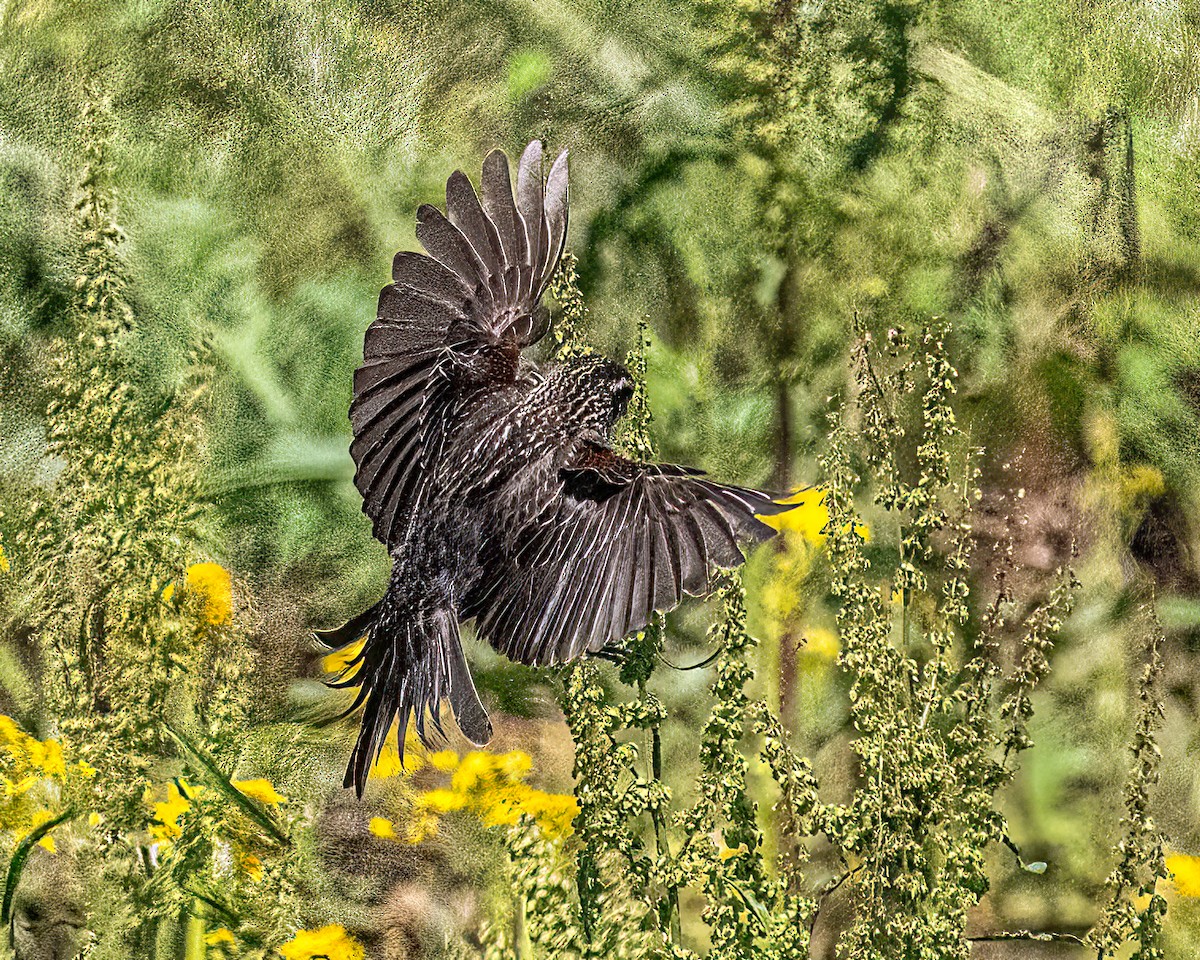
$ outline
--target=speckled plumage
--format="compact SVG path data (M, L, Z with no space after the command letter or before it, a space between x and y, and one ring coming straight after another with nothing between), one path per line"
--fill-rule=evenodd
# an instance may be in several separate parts
M763 540L774 532L754 516L785 510L758 491L712 483L690 468L633 462L611 450L612 433L632 394L633 382L623 366L594 357L539 367L520 353L545 335L549 320L540 300L561 256L567 224L567 154L559 155L543 184L541 144L534 142L523 153L513 196L506 157L496 150L484 162L480 196L459 171L447 183L447 216L427 205L419 209L417 235L431 256L400 252L364 342L364 365L356 372L351 413L356 480L377 537L388 546L395 566L384 599L340 628L319 635L331 646L367 639L339 685L360 688L352 709L363 706L362 726L344 780L361 794L369 771L397 714L401 751L410 717L421 740L428 742L427 715L440 732L440 703L447 699L463 734L479 745L491 738L491 724L474 688L459 640L459 623L474 620L477 632L506 656L525 664L554 664L598 651L646 625L656 610L670 610L685 594L707 593L712 569L742 562L738 540Z

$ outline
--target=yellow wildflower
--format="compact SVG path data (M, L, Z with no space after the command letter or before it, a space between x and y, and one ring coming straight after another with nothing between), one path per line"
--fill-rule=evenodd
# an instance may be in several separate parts
M103 820L102 815L99 813L94 811L88 814L87 822L89 826L94 828L99 826Z
M375 778L385 778L398 776L402 773L413 773L425 767L425 759L418 741L406 743L406 750L402 764L394 737L389 736L371 770L371 776Z
M514 795L513 804L520 815L528 815L535 820L542 834L549 840L558 840L569 836L573 830L573 822L580 811L575 796L568 794L553 794L522 785Z
M75 767L80 776L86 779L92 779L97 774L97 769L85 761L80 761L76 762Z
M210 624L216 626L227 624L231 620L232 600L232 590L230 574L218 564L210 562L191 565L187 570L186 584L188 591L201 597L204 601L204 618Z
M742 856L748 852L746 845L743 843L737 847L732 849L724 846L719 850L718 856L721 861L725 861L733 858Z
M314 930L299 930L293 939L279 949L284 960L364 960L365 955L362 946L350 936L341 924L333 924Z
M173 598L175 591L175 583L168 583L164 588L162 592L161 597L164 603L169 603Z
M27 747L31 763L47 775L59 777L65 776L66 769L61 746L56 740L50 739L41 742L31 737L27 741Z
M1176 890L1181 896L1195 898L1200 896L1200 857L1179 853L1171 853L1165 859L1165 865L1173 876L1173 882Z
M455 751L447 749L431 753L427 757L429 764L438 770L445 772L453 771L458 765L459 761L459 756Z
M423 793L419 802L424 809L441 814L461 809L466 806L467 800L461 793L445 789L436 789Z
M437 818L453 811L464 810L473 813L487 826L506 826L516 824L523 816L532 818L546 838L557 840L570 834L579 809L573 796L546 793L522 782L533 764L529 755L521 750L496 755L485 751L471 751L462 757L453 773L449 788L431 790L421 795L414 807L415 823L410 825L406 839L415 843L436 832Z
M6 574L10 572L11 568L10 562L2 545L0 547L0 573L4 573Z
M235 852L235 859L238 869L248 876L251 880L257 883L262 881L263 877L263 870L261 861L256 855L250 854L240 850Z
M151 837L169 848L170 843L183 834L178 819L192 807L188 794L195 798L202 792L202 788L190 786L181 780L182 788L174 782L167 784L167 797L166 801L152 803L154 809L155 823L151 824L149 830Z
M826 628L809 628L804 635L806 641L802 649L810 655L819 659L829 661L836 660L839 652L839 641L836 633Z
M793 508L783 513L772 516L760 516L759 520L779 531L791 531L799 534L808 542L814 545L821 545L826 538L824 530L829 521L829 513L825 501L826 491L813 487L798 491L778 502L794 505ZM864 524L855 523L855 530L863 540L870 540L868 528Z
M411 844L417 844L437 834L439 822L438 818L419 804L414 809L404 837L405 841Z
M374 817L370 820L368 830L375 836L386 839L393 839L397 836L392 821L382 817Z
M19 796L29 791L38 782L38 778L32 774L15 780L4 778L4 789L6 797L14 797Z
M210 946L218 946L224 944L234 945L235 941L233 933L226 928L220 928L208 934L204 938L206 944Z
M322 658L322 667L326 673L335 674L340 674L348 667L361 650L365 642L365 638L338 649L334 650Z
M286 804L288 801L286 797L278 793L268 779L238 780L232 781L232 785L243 794L248 797L269 805Z
M47 834L38 841L38 845L42 847L52 854L57 854L55 839L49 834Z

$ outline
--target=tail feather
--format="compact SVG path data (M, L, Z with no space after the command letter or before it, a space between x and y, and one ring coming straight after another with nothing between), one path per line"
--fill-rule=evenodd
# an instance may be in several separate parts
M490 721L477 693L463 653L454 611L430 604L393 603L391 595L340 629L329 631L323 636L348 644L366 635L365 643L340 675L329 682L332 687L358 687L358 692L346 715L362 707L361 727L345 773L344 786L353 786L361 798L371 769L380 754L393 720L398 717L398 752L403 762L405 739L410 719L422 743L429 747L445 735L441 719L441 702L447 699L463 734L478 746L489 741L492 731Z

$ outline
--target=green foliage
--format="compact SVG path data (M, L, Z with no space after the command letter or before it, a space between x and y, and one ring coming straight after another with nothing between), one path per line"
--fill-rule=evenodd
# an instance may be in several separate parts
M86 789L76 790L64 812L40 830L67 823L74 827L73 856L91 865L109 903L92 957L156 956L167 930L190 912L215 913L225 926L235 928L248 957L290 939L302 912L290 847L301 826L294 816L281 825L259 801L246 796L229 781L253 714L246 687L253 670L243 631L250 612L235 606L228 573L212 562L189 565L202 529L203 499L199 482L201 391L195 385L170 398L148 396L129 381L124 351L135 328L108 158L108 109L90 104L84 114L90 152L75 209L80 248L71 338L57 343L49 379L49 451L60 466L53 483L29 501L12 546L18 559L19 599L8 611L32 631L43 668L44 696L34 721L64 739L95 777ZM14 886L35 831L14 854L9 884Z
M582 804L576 837L552 844L528 828L505 828L503 867L521 897L500 896L485 940L495 955L803 955L833 949L961 956L963 932L1023 951L1036 938L1109 952L1132 936L1147 956L1188 950L1200 920L1184 879L1159 884L1161 854L1200 853L1190 751L1196 716L1198 398L1196 5L896 0L510 3L80 3L11 0L0 15L0 696L21 724L93 759L104 783L68 783L81 814L49 832L65 846L76 830L107 870L115 940L166 953L179 947L180 907L238 930L238 950L264 950L298 923L352 922L347 890L386 882L336 874L305 817L332 797L333 775L297 773L347 731L300 724L328 708L298 637L375 599L386 565L352 487L345 408L372 303L394 249L413 247L411 210L439 199L447 170L539 136L572 152L572 244L581 257L557 278L559 357L585 347L645 364L626 449L707 468L716 478L789 490L797 480L822 482L832 519L822 545L791 532L747 567L745 604L733 585L707 614L692 606L636 639L621 672L590 666L566 687ZM271 821L293 839L286 849L220 785L271 757L306 785ZM155 821L141 791L173 780L204 787L182 818L176 859L160 859L150 908L140 859ZM520 714L553 712L542 678L473 653L484 695ZM213 625L186 569L200 558L225 558L237 584L231 623ZM1146 586L1164 620L1156 678L1132 692L1126 650L1144 648ZM234 838L259 854L265 880L214 871ZM1160 707L1162 768L1153 769L1150 727ZM716 671L664 669L715 655ZM566 779L548 748L538 773ZM79 128L84 102L110 104ZM94 807L108 827L82 829Z

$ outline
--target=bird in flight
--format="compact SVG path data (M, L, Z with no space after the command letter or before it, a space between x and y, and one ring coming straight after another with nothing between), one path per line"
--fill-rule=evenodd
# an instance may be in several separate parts
M591 356L539 365L521 352L546 336L550 316L541 301L564 248L568 214L567 153L559 154L543 180L543 146L535 140L521 155L514 193L507 157L497 149L485 158L478 194L464 173L455 172L446 183L446 214L429 204L418 209L416 235L429 255L401 251L365 336L364 361L354 376L351 415L355 480L376 537L388 547L394 566L384 598L340 628L317 634L331 648L364 641L334 686L359 688L349 712L362 708L361 728L343 781L360 795L396 716L401 755L410 718L423 743L442 731L441 703L448 701L462 734L479 746L491 739L492 726L477 693L460 641L459 624L474 620L476 633L508 658L525 665L557 665L611 647L690 595L707 594L714 570L743 562L739 542L762 542L776 532L755 517L789 509L756 490L714 483L692 468L632 460L613 451L613 433L635 389L630 373L617 363Z

